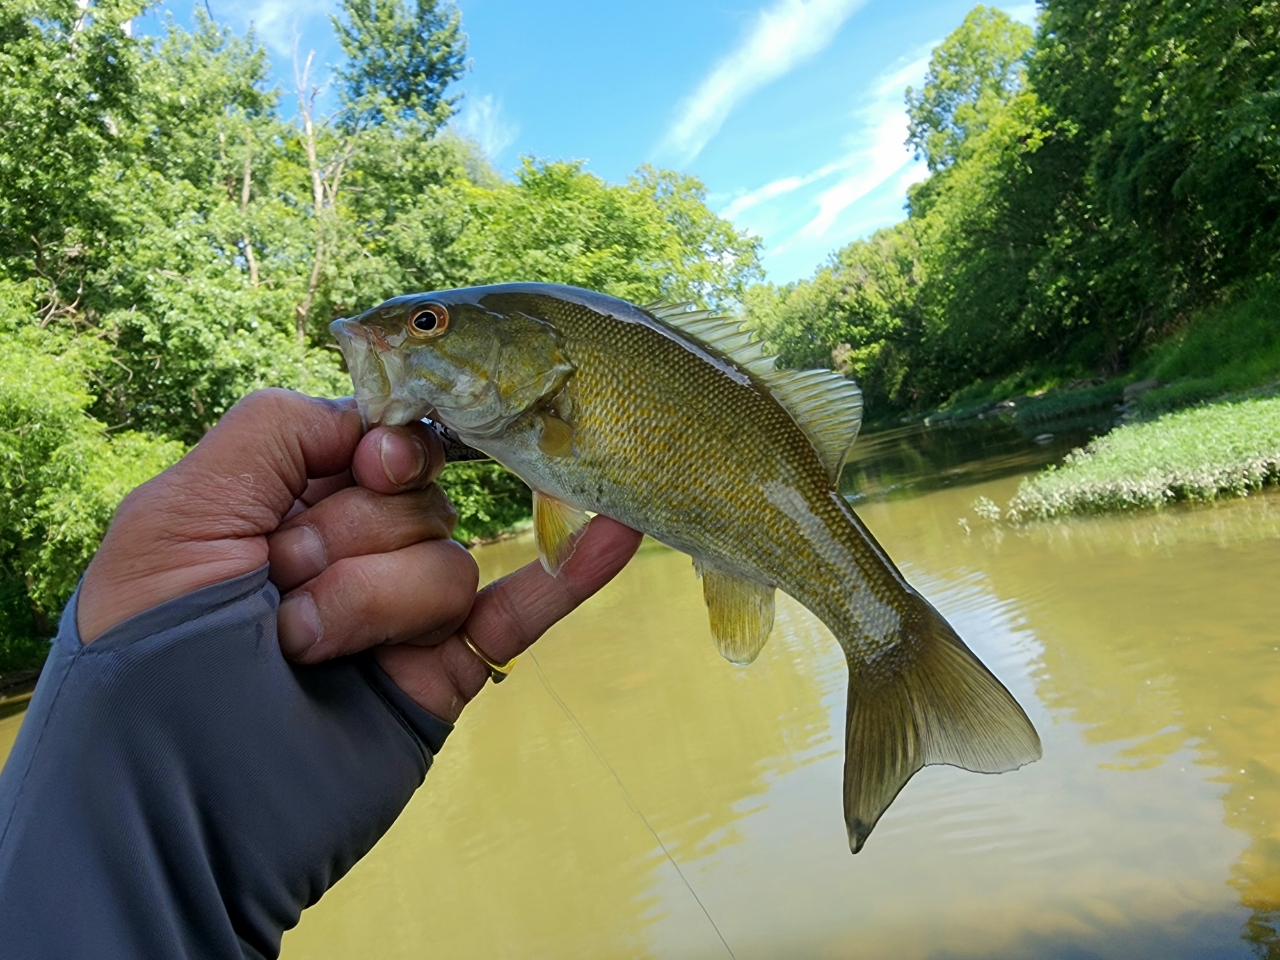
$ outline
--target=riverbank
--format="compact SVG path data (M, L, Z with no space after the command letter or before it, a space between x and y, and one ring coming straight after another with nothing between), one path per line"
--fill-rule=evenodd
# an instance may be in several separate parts
M1023 481L1003 513L1005 520L1022 522L1074 514L1158 508L1180 501L1207 501L1226 496L1242 496L1280 482L1280 395L1215 403L1167 414L1150 421L1123 425L1067 456L1061 466L1051 467ZM983 503L978 511L992 520L1001 513L994 504Z
M1074 368L1033 365L1013 376L969 385L936 410L903 417L901 422L922 421L929 427L1000 418L1027 425L1083 417L1105 417L1113 412L1117 423L1154 418L1160 414L1257 390L1280 379L1280 280L1269 276L1243 283L1224 293L1217 302L1193 313L1183 324L1158 336L1127 370L1105 379Z

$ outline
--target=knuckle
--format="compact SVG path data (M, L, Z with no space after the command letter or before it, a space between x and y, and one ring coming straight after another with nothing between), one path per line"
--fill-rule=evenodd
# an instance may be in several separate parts
M324 588L316 598L317 604L328 608L335 617L347 622L365 624L371 623L378 614L378 599L382 592L378 588L379 584L368 564L361 562L362 558L349 557L335 561L321 577L319 582Z
M284 414L291 408L296 408L297 403L303 399L300 395L286 389L273 387L255 390L239 401L233 409L239 409L242 413L265 416L272 414Z
M458 514L456 509L441 487L434 483L424 491L424 509L433 519L442 524L445 530L445 536L449 536L456 527L458 520Z
M464 604L468 609L474 600L479 581L479 570L474 558L461 545L449 540L432 541L433 552L437 554L442 567L441 571L435 576L436 584L448 594L450 600L456 600L459 606Z
M537 618L523 605L518 602L513 592L503 589L494 590L492 601L499 620L510 634L518 639L521 648L532 645L546 629L535 622Z

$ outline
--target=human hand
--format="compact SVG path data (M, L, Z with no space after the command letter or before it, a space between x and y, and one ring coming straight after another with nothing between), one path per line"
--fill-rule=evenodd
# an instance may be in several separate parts
M593 519L572 558L554 579L533 563L476 594L477 569L468 552L448 538L457 517L433 481L445 464L438 439L422 425L376 429L361 437L361 421L352 401L321 401L280 389L255 392L230 411L182 461L128 495L82 583L76 616L82 640L88 644L115 624L167 600L249 572L267 562L282 599L277 622L281 648L294 662L311 663L373 647L379 665L403 691L431 713L451 723L488 680L488 670L456 633L462 623L478 647L499 663L520 653L553 624L610 580L635 552L641 535L605 517Z

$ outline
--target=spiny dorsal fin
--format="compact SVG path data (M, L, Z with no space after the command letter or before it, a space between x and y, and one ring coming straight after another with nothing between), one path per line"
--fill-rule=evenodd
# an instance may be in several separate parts
M656 319L720 354L762 381L813 443L833 482L837 480L861 425L863 404L861 392L856 383L834 372L821 370L801 371L777 370L775 357L767 355L752 330L744 330L739 322L704 310L689 310L691 304L659 302L642 308Z
M757 657L771 632L774 620L775 588L729 575L707 567L694 560L695 569L703 581L704 597L708 610L712 635L720 654L734 664L743 665L751 663Z
M764 378L772 392L814 444L833 482L837 481L861 425L863 404L861 391L856 383L832 371L775 371Z
M571 556L577 544L577 535L589 520L587 512L534 489L532 499L535 536L536 543L542 565L549 574L556 576L563 565Z

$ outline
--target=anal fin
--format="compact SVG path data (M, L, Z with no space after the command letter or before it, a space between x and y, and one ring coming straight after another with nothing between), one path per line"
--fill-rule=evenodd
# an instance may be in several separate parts
M703 581L704 597L708 610L712 634L719 651L730 662L741 665L749 664L757 657L772 630L775 605L775 588L729 575L707 568L695 561L695 567Z
M576 546L577 535L590 518L587 513L556 498L533 490L533 512L535 539L541 562L545 570L553 576L557 575L562 566L571 556Z
M845 810L851 850L857 854L880 817L912 776L926 764L948 764L984 774L1009 771L1041 757L1041 744L1033 725L1009 692L964 644L941 615L923 599L912 594L898 644L868 664L850 655L849 699L846 719Z

